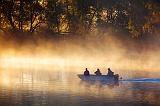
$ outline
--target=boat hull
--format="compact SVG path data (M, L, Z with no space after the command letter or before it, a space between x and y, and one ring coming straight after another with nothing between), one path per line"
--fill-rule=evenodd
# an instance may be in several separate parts
M113 76L114 77L112 77L105 75L91 75L87 76L80 74L78 74L78 76L81 80L88 81L100 81L111 82L115 82L119 80Z

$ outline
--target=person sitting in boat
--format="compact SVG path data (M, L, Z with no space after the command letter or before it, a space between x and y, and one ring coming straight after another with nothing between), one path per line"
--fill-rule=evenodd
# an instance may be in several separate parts
M113 73L109 67L108 69L108 74L107 75L111 77L114 76L114 71Z
M84 72L84 75L87 76L91 75L90 74L87 68L86 69Z
M102 75L99 69L96 69L98 70L94 73L97 75Z

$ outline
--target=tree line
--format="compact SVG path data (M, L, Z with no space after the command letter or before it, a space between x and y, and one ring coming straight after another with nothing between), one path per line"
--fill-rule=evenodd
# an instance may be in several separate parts
M0 30L3 32L14 32L33 33L37 33L42 31L46 31L55 34L76 34L89 33L95 31L101 31L101 29L112 28L116 32L122 31L127 33L134 37L142 36L143 34L154 33L156 29L160 27L160 0L0 0Z

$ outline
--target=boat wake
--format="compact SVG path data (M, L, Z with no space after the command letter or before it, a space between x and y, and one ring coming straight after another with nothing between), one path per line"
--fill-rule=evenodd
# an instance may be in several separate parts
M133 82L147 82L160 83L160 78L136 78L134 79L130 79L122 80L120 81Z

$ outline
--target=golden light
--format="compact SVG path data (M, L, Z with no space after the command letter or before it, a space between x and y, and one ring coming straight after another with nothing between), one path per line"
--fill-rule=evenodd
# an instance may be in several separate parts
M4 74L2 75L1 76L1 84L3 84L5 86L10 86L11 85L9 76L8 76Z
M6 56L4 57L2 57L0 61L1 65L4 67L20 67L18 66L22 67L35 66L39 65L41 68L41 64L42 66L47 65L51 65L62 66L66 65L64 63L64 61L62 58L52 57L54 58L50 57L31 57L30 56L28 57L23 56L25 57L19 57L21 56L16 57L8 56L8 57Z

